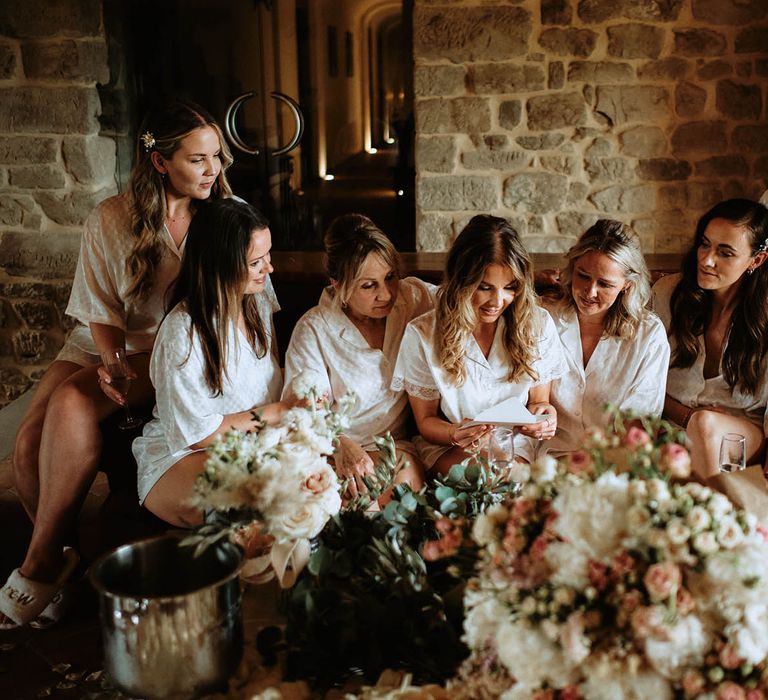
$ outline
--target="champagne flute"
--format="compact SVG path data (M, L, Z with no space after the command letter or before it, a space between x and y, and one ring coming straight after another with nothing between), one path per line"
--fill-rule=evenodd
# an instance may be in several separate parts
M514 439L515 435L514 429L506 427L495 427L490 434L489 438L488 461L491 468L496 474L503 475L508 474L510 469L513 464L515 455Z
M721 440L719 460L720 468L720 473L730 473L745 469L746 465L746 451L745 436L738 433L726 433Z
M127 396L131 382L131 371L127 361L127 357L123 348L115 348L103 352L101 356L103 365L109 374L111 379L110 384L116 390L125 398ZM140 427L143 421L133 416L126 400L124 406L125 416L118 424L118 428L125 430L131 430Z

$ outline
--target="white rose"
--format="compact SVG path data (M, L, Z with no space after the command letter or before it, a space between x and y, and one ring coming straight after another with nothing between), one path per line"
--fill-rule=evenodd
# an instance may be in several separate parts
M711 520L710 512L705 508L701 506L694 506L689 512L685 519L687 524L693 531L699 531L709 527Z
M650 479L647 483L647 492L649 498L655 500L660 504L664 503L669 500L671 496L666 482L659 479Z
M475 542L482 547L492 543L495 539L496 523L492 518L485 515L481 515L476 518L472 528L472 536Z
M283 427L266 426L258 432L258 439L260 448L264 450L268 450L276 446L280 441L284 439L287 433L287 429Z
M741 527L733 516L729 515L724 517L720 521L717 536L718 541L725 549L731 549L742 543L744 539L744 533Z
M550 482L556 477L558 464L556 459L549 455L544 455L533 462L530 467L531 478L537 483L541 484Z
M656 529L654 528L649 531L646 537L648 545L653 548L662 550L667 548L669 541L665 530Z
M269 532L278 540L306 538L310 539L318 535L325 525L330 516L326 509L313 502L308 502L290 511L287 511L276 517L268 518Z
M327 383L319 373L313 370L304 370L293 379L290 389L293 394L299 399L304 399L309 397L313 394L317 395L320 386Z
M646 497L648 492L646 481L642 479L637 479L630 482L629 487L629 493L632 498L637 499L642 499Z
M560 626L548 617L541 622L541 629L544 634L549 640L554 641L558 641L560 634Z
M699 552L706 555L718 551L719 547L714 533L710 531L697 533L693 539L693 545Z
M651 514L644 506L637 504L630 508L627 515L628 523L632 530L638 530L646 527L650 523Z
M669 540L672 545L681 545L688 541L691 534L690 530L680 518L673 518L668 523L666 529L666 533Z
M485 516L492 519L497 524L506 522L509 517L509 510L502 504L493 504L485 511Z
M510 465L508 474L511 481L515 483L521 484L529 482L531 478L531 470L529 465L521 462L514 462Z
M553 596L554 601L560 605L564 606L568 606L572 605L575 599L575 592L572 588L559 587L555 589Z
M707 507L713 518L718 519L733 511L733 505L729 499L723 494L716 492L715 491L707 503Z
M536 612L537 604L536 599L531 596L527 596L522 602L520 608L521 611L524 615L529 616Z

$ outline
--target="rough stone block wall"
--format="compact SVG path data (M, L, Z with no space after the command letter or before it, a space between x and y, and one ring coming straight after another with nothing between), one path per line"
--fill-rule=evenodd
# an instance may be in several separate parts
M599 217L611 217L633 225L643 240L645 252L680 252L686 247L698 217L715 202L731 196L759 197L768 182L768 128L766 114L768 82L768 1L755 0L415 0L414 31L418 250L444 251L467 220L476 213L491 213L512 219L532 252L564 252L581 232Z
M0 4L0 407L25 391L54 358L72 321L64 315L79 248L81 225L96 202L115 192L116 150L114 134L100 123L101 101L96 85L109 83L110 76L100 0L3 0Z

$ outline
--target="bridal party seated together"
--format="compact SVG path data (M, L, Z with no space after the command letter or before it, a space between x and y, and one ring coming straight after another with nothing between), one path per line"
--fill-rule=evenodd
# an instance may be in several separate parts
M138 497L143 507L174 527L189 528L203 523L203 514L189 503L195 481L205 467L208 447L225 431L276 423L293 407L309 400L293 395L292 380L309 370L317 380L317 395L332 406L352 391L356 397L347 429L337 438L332 463L349 500L363 493L379 459L375 438L390 433L402 466L394 480L417 491L464 460L487 464L499 423L510 422L493 412L513 402L529 419L516 422L513 459L528 463L547 453L560 459L580 449L591 430L605 426L607 405L642 416L663 417L686 432L698 478L707 479L720 471L720 442L731 432L743 436L747 464L764 464L768 415L768 209L756 201L735 198L715 204L699 221L678 273L661 277L653 286L637 234L625 223L602 218L584 231L568 252L557 290L539 298L535 283L553 275L535 266L512 222L486 213L472 217L451 243L439 286L403 274L398 250L373 220L352 212L332 221L324 236L327 287L296 324L291 337L277 339L273 314L281 308L273 287L269 221L251 205L233 196L224 172L232 160L218 125L202 107L175 100L148 114L142 126L129 192L101 202L87 221L68 311L78 322L60 354L42 378L17 435L12 466L16 486L34 529L27 553L0 591L0 629L56 623L66 612L68 585L82 573L79 555L66 538L98 469L101 447L100 422L113 413L153 401L155 412L131 446L138 468ZM284 370L279 365L278 340L287 345ZM391 494L385 491L373 506L384 506ZM108 360L122 355L123 368Z

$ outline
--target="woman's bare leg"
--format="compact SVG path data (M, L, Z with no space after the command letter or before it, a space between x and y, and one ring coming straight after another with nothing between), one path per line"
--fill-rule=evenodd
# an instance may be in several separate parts
M93 366L81 369L67 377L49 398L41 435L39 455L39 495L31 541L20 572L28 578L45 582L55 581L61 569L63 541L69 528L74 524L83 501L97 473L101 454L101 442L100 421L116 411L122 409L105 396L98 385L97 367ZM131 404L144 404L152 398L153 391L148 374L149 355L143 354L131 356L131 364L138 376L132 383L129 398Z
M702 479L719 474L719 451L721 440L726 433L739 433L746 437L746 464L762 462L765 444L765 437L761 428L744 417L734 416L716 411L698 410L691 415L686 432L691 444L691 458L693 471Z
M436 461L430 471L433 477L442 476L446 476L449 472L452 466L459 464L469 457L474 453L467 453L464 448L456 446L441 455Z
M193 493L193 489L196 478L203 471L208 455L203 451L188 455L175 464L162 476L151 490L144 501L144 505L148 510L161 519L177 527L190 528L201 525L203 521L203 513L198 509L192 506L188 502Z
M64 361L54 361L48 368L39 382L26 413L17 432L11 463L12 472L18 495L30 519L34 522L39 494L39 464L40 444L45 416L49 400L54 391L70 376L83 368L75 363Z
M397 484L407 483L413 491L418 492L424 485L424 469L422 461L413 454L397 448L396 454L398 461L402 458L405 458L404 466L397 473L394 479L392 487L388 489L379 497L378 502L381 507L385 506L391 499L392 491ZM374 463L377 464L379 459L379 453L374 451L368 453Z

